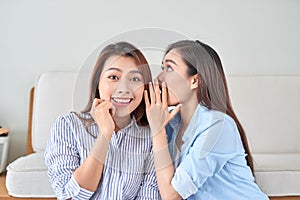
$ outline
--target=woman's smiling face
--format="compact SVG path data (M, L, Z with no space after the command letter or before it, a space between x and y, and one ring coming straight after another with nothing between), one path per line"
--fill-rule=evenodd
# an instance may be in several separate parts
M132 57L118 56L111 56L106 62L100 77L98 88L100 93L100 98L111 102L115 107L115 117L124 117L128 116L138 107L141 102L143 98L144 84L144 79L141 72L140 67L136 65L135 61Z

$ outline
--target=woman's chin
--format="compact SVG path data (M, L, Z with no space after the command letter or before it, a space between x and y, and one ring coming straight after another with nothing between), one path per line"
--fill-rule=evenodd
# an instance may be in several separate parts
M168 105L169 107L173 106L177 106L180 102L176 100L169 99L168 101Z
M114 118L122 118L130 116L130 113L128 112L116 112L114 116Z
M133 111L133 109L129 107L116 107L116 111L114 115L114 118L122 118L129 117Z

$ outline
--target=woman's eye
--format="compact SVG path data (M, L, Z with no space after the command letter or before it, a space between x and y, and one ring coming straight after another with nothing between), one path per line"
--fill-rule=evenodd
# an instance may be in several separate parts
M162 64L161 69L164 71L165 70L169 72L173 71L173 68L170 66L163 66Z
M133 77L135 78L131 78L131 80L136 82L141 81L141 79L137 77Z
M117 76L114 75L107 77L112 80L118 80L119 78Z
M173 71L173 68L169 66L167 66L167 71L170 71L168 72Z

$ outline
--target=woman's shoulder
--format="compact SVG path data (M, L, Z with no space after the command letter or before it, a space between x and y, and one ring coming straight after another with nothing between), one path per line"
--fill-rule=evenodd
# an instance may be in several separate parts
M214 124L219 122L220 123L225 123L235 127L236 125L234 119L227 114L223 112L218 111L210 109L207 108L201 105L199 105L198 110L201 112L198 112L198 121L199 123L203 123Z
M74 138L81 138L84 134L84 138L86 134L87 135L91 137L96 137L97 133L97 129L93 128L91 128L92 132L93 133L87 134L87 127L82 119L88 117L83 114L73 113L75 112L71 112L66 114L65 114L58 117L56 119L52 126L51 130L51 134L53 137L62 138L67 138L65 137Z
M58 122L60 120L65 120L70 121L79 120L83 121L81 120L86 120L91 119L91 116L88 114L83 113L79 112L72 111L66 114L61 115L58 117L57 118Z
M73 112L69 112L71 113L64 114L57 117L53 125L54 127L58 127L59 126L65 128L69 128L73 129L75 127L79 127L84 126L84 121L85 119L89 119L89 115L80 113Z

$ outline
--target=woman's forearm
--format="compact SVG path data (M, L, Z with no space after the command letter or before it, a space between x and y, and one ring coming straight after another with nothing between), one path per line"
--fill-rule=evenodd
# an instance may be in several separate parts
M77 182L79 185L81 187L87 190L94 192L96 191L99 184L99 180L101 179L102 174L104 165L101 163L96 159L93 156L89 155L83 163L83 164L78 167L74 172L74 177Z
M168 143L166 135L165 129L163 129L157 134L153 136L153 144L154 160L157 179L158 184L162 199L171 200L183 199L181 197L171 184L171 181L174 175L175 169L173 165L172 159L171 159L168 147Z
M111 136L111 134L105 134L105 136L100 132L86 160L75 170L74 175L75 180L77 181L80 186L81 187L86 189L90 191L96 191L99 184L100 179L101 179L105 161Z

